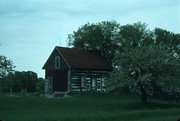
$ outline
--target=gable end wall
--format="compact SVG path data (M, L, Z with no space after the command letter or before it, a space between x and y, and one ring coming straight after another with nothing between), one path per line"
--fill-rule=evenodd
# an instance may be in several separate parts
M57 50L58 49L54 49L54 50L47 61L44 67L46 70L68 70L69 68L62 56L61 56ZM55 68L55 58L56 56L60 56L60 68L59 69Z

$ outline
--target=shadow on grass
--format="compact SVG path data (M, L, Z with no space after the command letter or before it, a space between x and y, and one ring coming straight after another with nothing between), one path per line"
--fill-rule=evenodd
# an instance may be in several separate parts
M147 105L144 105L140 102L136 102L130 103L127 105L125 105L121 106L125 109L130 110L136 110L139 109L137 110L142 109L170 109L175 108L180 109L180 103L172 102L174 103L161 102L149 101Z
M147 107L152 108L159 108L163 109L176 108L180 108L180 104L178 103L163 103L153 102L149 102L149 105L148 103Z

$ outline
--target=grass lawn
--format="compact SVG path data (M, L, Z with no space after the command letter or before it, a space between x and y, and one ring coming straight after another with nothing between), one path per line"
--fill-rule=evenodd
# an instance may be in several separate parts
M4 95L0 95L0 120L5 121L177 121L180 117L180 102L175 101L149 100L149 106L142 106L139 97L127 95L117 96L112 96L105 94L87 94L85 95L77 95L72 97L66 98L53 98L51 99L42 97L28 96L22 96L18 95L12 96Z

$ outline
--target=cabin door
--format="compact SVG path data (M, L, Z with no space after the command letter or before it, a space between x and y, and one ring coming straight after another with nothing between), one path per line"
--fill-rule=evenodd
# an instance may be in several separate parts
M67 82L68 84L67 77L67 71L57 70L58 71L54 71L53 76L54 77L53 80L53 84L54 92L58 91L56 92L60 91L58 92L63 91L61 92L67 91Z

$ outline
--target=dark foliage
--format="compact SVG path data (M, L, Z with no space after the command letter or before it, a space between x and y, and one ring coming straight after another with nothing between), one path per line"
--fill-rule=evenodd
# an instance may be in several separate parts
M31 92L35 92L37 87L38 91L43 90L41 89L42 87L43 84L42 80L44 79L38 79L37 74L35 72L29 71L25 72L25 71L22 72L16 71L13 73L11 73L6 76L7 77L2 78L2 92L24 92L22 93ZM41 87L39 87L40 85Z

